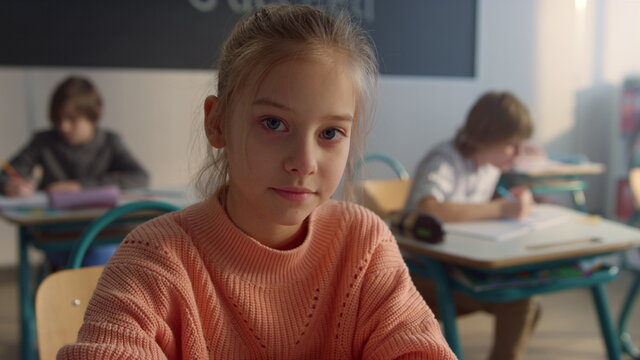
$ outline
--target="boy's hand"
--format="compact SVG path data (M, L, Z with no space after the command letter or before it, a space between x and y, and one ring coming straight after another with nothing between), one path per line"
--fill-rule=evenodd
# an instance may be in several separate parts
M35 184L28 180L21 179L11 178L5 185L4 193L9 197L24 197L29 196L33 194L35 190Z
M82 185L76 181L71 180L69 181L60 181L52 183L46 187L46 192L73 192L82 190Z
M510 191L514 198L513 200L503 198L501 200L503 217L521 219L526 217L530 212L534 204L533 196L530 190L526 187L514 187Z

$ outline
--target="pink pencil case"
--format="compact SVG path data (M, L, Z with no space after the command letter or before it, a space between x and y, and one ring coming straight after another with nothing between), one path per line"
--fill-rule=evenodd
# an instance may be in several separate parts
M101 187L91 188L75 192L55 192L49 193L49 204L51 208L62 210L89 208L108 208L116 206L121 193L117 186L105 186Z

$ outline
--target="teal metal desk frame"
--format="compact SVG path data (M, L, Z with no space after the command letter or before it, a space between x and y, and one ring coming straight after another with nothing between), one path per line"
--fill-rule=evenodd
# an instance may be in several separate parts
M626 225L603 219L594 222L590 221L577 211L552 205L540 205L540 206L561 208L568 213L575 216L566 222L549 228L535 230L518 238L502 242L496 242L458 235L450 235L440 244L428 244L408 238L398 237L399 246L408 254L405 258L411 271L434 280L436 287L441 319L443 323L445 337L458 357L462 360L462 355L456 322L456 310L452 295L454 291L460 291L479 300L490 302L500 302L517 300L535 295L581 287L590 289L609 360L619 360L622 355L622 349L624 345L612 320L607 296L604 284L616 278L618 271L617 266L595 272L591 277L562 279L530 287L514 287L482 291L478 291L455 280L447 271L447 264L465 267L484 273L504 274L527 270L545 269L583 259L587 259L624 251L640 244L640 230ZM600 238L598 242L589 242L582 245L561 245L567 241L585 238ZM531 245L542 244L556 244L540 250L532 250Z
M628 330L629 321L633 307L640 292L640 269L634 268L625 264L623 267L626 267L629 271L633 273L634 279L631 284L622 306L618 321L618 331L622 347L622 351L632 358L637 360L640 359L640 350L634 345L632 337Z
M621 346L612 319L607 295L604 287L605 283L614 280L619 272L616 266L603 271L594 273L592 277L579 279L558 281L532 287L508 288L476 292L452 279L448 274L445 262L417 254L411 254L420 259L420 263L413 261L406 261L410 271L433 280L437 289L437 298L440 312L439 316L443 324L445 337L452 350L462 360L463 356L456 323L456 309L453 297L453 291L460 291L479 300L490 302L502 302L513 301L541 294L566 290L581 287L590 288L609 360L621 360ZM505 268L493 271L487 270L481 270L489 273L506 273L549 268L564 263L590 258L591 257L579 257L560 261L549 262L530 265Z
M575 209L587 213L585 190L586 192L588 185L584 175L559 175L539 176L533 177L525 174L513 173L506 173L501 176L499 184L507 188L522 185L528 186L534 196L538 196L562 193L570 193Z

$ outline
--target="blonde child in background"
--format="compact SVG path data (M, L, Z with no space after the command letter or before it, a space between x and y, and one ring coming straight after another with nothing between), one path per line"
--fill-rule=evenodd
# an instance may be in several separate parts
M454 139L440 144L428 152L417 168L406 206L407 211L422 211L433 215L445 222L466 221L503 218L521 218L526 216L532 208L533 200L531 192L524 187L512 189L509 197L495 197L494 194L501 172L508 170L514 163L525 141L532 135L533 125L528 110L520 100L509 92L487 92L477 100L469 112L465 123ZM522 359L526 345L533 331L540 313L540 306L535 298L503 303L485 303L459 293L454 293L458 314L481 310L495 315L495 330L493 346L489 359L493 360ZM437 308L435 286L431 281L417 275L411 275L418 289L437 314Z
M225 42L220 59L217 96L209 96L204 102L204 130L209 141L210 161L200 174L204 201L185 209L145 223L127 237L105 269L87 311L76 344L66 346L59 352L59 359L126 358L215 359L353 359L454 359L434 316L413 285L392 234L379 218L358 205L330 200L344 172L353 165L363 129L369 117L377 70L374 54L362 31L344 14L332 16L308 6L286 5L266 7L240 21Z

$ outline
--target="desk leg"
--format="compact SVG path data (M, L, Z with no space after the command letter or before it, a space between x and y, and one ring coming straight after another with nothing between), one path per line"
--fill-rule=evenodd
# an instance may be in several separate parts
M621 351L619 339L613 325L612 319L611 318L609 305L607 295L603 284L598 284L591 287L591 289L600 324L602 335L606 345L608 357L609 360L621 360Z
M637 296L640 291L640 272L635 274L635 278L629 290L622 309L618 323L619 334L622 345L622 349L625 353L634 358L640 359L640 353L634 345L628 330L628 324L632 308Z
M456 310L453 295L449 278L444 265L439 261L429 258L423 257L428 266L431 278L435 283L437 291L437 295L438 305L440 313L440 317L444 325L444 335L450 347L457 356L459 360L463 359L462 351L458 335L456 319Z
M19 229L20 246L19 247L19 301L21 320L21 349L22 359L31 360L36 359L35 346L35 325L34 300L32 286L32 281L29 261L28 256L28 236L26 228L21 226Z

